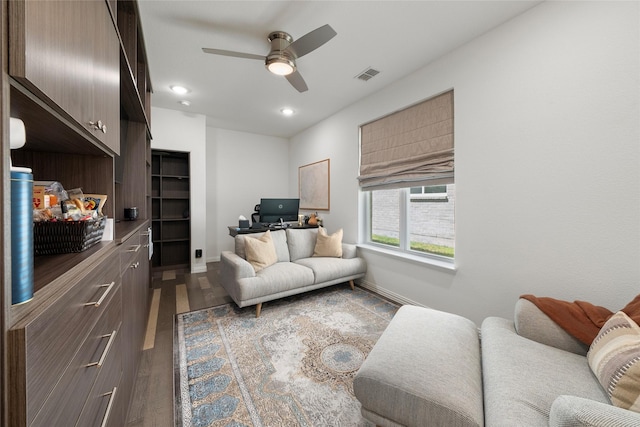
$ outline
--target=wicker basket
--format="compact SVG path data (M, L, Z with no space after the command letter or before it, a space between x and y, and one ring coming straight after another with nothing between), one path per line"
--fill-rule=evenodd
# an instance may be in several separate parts
M95 220L75 221L39 222L34 222L34 249L35 255L46 255L81 252L101 241L106 223L106 215Z

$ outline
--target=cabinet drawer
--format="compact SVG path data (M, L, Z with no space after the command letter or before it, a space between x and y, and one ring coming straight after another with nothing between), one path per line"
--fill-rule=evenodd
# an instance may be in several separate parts
M105 311L80 347L68 368L58 382L47 400L35 418L32 427L41 426L66 426L75 424L83 407L85 401L98 375L104 370L108 364L119 363L120 351L116 344L119 338L122 313L122 292L119 283L112 293L112 297L105 300Z
M123 274L130 268L138 254L143 250L139 233L137 233L122 243L120 251L120 260L121 274Z
M118 356L111 359L103 367L87 399L79 419L76 425L77 427L104 426L120 427L124 425L124 406L118 403L118 393L122 392L120 388L122 373L121 357L119 357L123 346L122 336L118 335L115 340L113 350ZM66 425L72 426L75 424L67 424Z
M25 363L22 368L25 384L24 396L27 407L27 423L31 422L68 366L90 331L105 311L105 305L119 288L118 265L119 257L115 254L104 261L89 274L78 279L78 283L21 331L15 331L18 338L11 344L17 346L13 350L17 353L22 353Z

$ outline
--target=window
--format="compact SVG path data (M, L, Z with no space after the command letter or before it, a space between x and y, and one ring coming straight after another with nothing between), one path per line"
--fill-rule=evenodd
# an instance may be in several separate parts
M415 254L453 259L455 248L455 184L451 184L393 189L374 190L367 192L368 204L367 209L368 241L373 244L386 246L392 249Z
M360 131L360 186L366 200L365 216L366 242L400 252L434 258L448 263L453 261L455 248L454 128L453 89L427 100L361 126Z
M430 186L412 187L410 189L410 196L412 202L424 201L434 201L432 202L441 201L446 202L448 198L447 195L447 185L434 185Z

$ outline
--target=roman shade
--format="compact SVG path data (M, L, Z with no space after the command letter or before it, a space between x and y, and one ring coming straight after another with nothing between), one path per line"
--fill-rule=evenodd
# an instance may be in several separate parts
M360 169L359 182L361 187L370 190L378 188L390 188L438 184L453 182L454 162L454 146L453 127L454 123L453 102L453 89L425 101L361 126Z

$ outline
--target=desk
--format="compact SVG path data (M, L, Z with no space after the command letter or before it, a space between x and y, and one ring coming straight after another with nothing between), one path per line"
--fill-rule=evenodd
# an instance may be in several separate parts
M304 225L300 226L296 224L286 227L281 227L277 226L273 227L247 228L240 229L236 226L228 226L229 234L232 238L239 234L246 234L261 233L265 232L269 230L274 231L286 229L301 229L318 228L318 225Z

